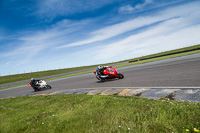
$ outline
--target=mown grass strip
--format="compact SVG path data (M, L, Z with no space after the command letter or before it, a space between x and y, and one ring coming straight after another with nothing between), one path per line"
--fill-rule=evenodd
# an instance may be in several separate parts
M170 132L168 133L177 132L186 132L186 130L193 132L200 130L200 103L188 103L165 100L152 100L144 98L140 98L133 96L129 97L123 96L109 96L93 95L95 96L87 95L52 95L50 96L36 96L12 98L0 99L0 132L46 132L51 133L70 132L93 132L97 133L106 132L124 132L147 133Z
M87 69L95 67L96 66L85 66L83 67L70 68L66 69L53 70L47 71L35 72L31 73L19 74L15 75L1 76L0 79L0 84L10 83L13 82L25 80L33 78L31 77L38 78L48 76L59 74L63 73L72 72L76 71L81 70Z
M172 55L166 56L155 58L150 59L146 60L136 61L138 62L133 62L125 64L123 64L115 66L116 68L128 66L134 65L147 63L150 62L158 61L167 59L179 57L184 56L195 54L196 54L200 53L200 50L195 50L197 51L194 51L183 53Z
M172 55L180 54L181 53L185 53L193 51L200 50L200 43L199 45L191 46L192 47L187 47L179 49L177 49L173 50L160 53L149 55L133 59L129 60L129 62L134 62L138 61L138 58L141 62L141 60L145 60L150 59L161 57Z

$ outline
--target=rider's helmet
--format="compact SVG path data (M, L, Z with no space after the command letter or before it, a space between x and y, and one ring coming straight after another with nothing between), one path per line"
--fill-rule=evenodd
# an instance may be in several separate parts
M33 79L35 78L31 78L31 81L35 80Z
M98 67L99 69L103 68L100 64Z

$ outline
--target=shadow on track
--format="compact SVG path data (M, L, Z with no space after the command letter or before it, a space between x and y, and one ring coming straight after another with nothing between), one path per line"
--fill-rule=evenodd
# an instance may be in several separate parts
M106 79L104 82L100 81L96 81L96 83L100 83L111 82L121 80L116 78L114 79Z
M38 92L43 91L50 90L52 89L44 88L39 89L41 90L35 91L34 90L31 92Z

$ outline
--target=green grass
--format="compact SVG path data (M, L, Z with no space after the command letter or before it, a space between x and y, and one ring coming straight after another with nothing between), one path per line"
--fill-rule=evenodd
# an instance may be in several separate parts
M0 84L10 83L13 82L25 80L28 80L34 77L34 78L38 78L48 76L65 73L72 72L80 70L83 70L91 68L95 68L99 65L94 65L90 66L87 66L71 68L65 69L53 70L38 72L29 73L13 75L4 76L0 76ZM142 60L138 62L128 63L121 65L116 66L117 68L120 67L134 65L144 63L161 60L165 59L178 57L180 56L184 56L192 54L200 53L200 50L198 50L182 53L171 55L160 57L149 59L147 60L143 60L141 59L147 58L160 55L163 54L175 52L181 51L188 50L200 47L200 45L196 45L189 47L165 52L152 55L150 55L142 57L129 60L126 60L112 63L106 64L100 64L103 65L112 65L117 63L126 62L133 60L137 60L138 59ZM61 78L66 77L68 77L68 74L67 76L63 76L52 78L53 79ZM74 75L78 75L82 73L78 73ZM0 88L1 89L5 88L7 87L2 87L4 88ZM15 85L13 86L17 86L19 85ZM89 70L88 72L90 72Z
M1 76L0 79L0 84L2 84L14 82L19 81L30 79L33 77L36 78L48 76L59 74L64 73L76 71L81 70L92 68L96 67L94 66L86 66L82 67L70 68L66 69L52 70L47 71L35 72L31 73L19 74L15 75Z
M29 83L23 83L21 84L14 85L3 87L0 88L1 89L5 89L9 88L16 87L24 85L27 85Z
M150 59L146 60L145 60L134 62L129 63L125 64L117 65L116 68L128 66L134 65L147 63L150 62L158 61L167 59L179 57L184 56L195 54L196 54L200 53L200 50L195 50L197 51L194 51L183 53L172 55L166 56L155 58Z
M135 58L128 61L137 61L138 59L143 60L145 60L147 58L153 58L159 56L166 56L168 54L176 54L178 52L183 52L187 50L193 50L194 51L200 48L200 44L198 45L196 45L188 47L177 49L169 51L159 53L150 55L144 56L137 58ZM186 51L185 53L187 53Z
M87 95L54 95L50 96L36 96L12 98L0 99L0 133L13 133L11 132L19 133L23 132L42 133L55 133L66 132L73 133L92 132L96 133L107 132L118 132L125 133L123 132L142 133L173 133L185 133L188 128L192 133L196 127L196 129L200 130L200 103L188 103L164 100L151 100L144 98L140 98L133 96L129 97L123 96L109 96L93 95L95 96Z

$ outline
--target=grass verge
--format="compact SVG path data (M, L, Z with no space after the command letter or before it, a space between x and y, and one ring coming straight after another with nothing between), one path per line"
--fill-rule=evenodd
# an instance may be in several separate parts
M146 60L144 60L136 62L129 63L118 65L117 64L116 68L128 66L140 64L144 64L145 63L157 61L162 60L173 58L184 56L195 54L196 54L200 53L200 50L195 50L197 51L194 51L183 53L172 55L166 56L155 58L150 59Z
M181 53L185 53L193 51L200 50L200 44L198 45L196 45L188 47L177 49L168 51L155 54L144 56L140 57L139 59L142 60L150 59L160 57L171 55L173 55ZM134 58L134 59L129 60L129 62L136 62L138 59L138 58Z
M194 132L200 130L200 103L188 103L164 100L152 100L144 98L140 98L133 96L129 97L123 96L109 96L93 95L95 96L87 95L52 95L50 96L36 96L12 98L0 99L0 132L45 132L51 133L70 132L93 132L97 133L106 132L122 132L145 133L170 132L168 133L177 132L187 132L185 131Z
M66 69L52 70L47 71L35 72L31 73L19 74L15 75L1 76L0 79L0 84L10 83L13 82L25 80L31 79L32 77L37 78L48 76L59 74L71 72L82 70L89 69L89 68L93 68L96 66L86 66L82 67L70 68Z

